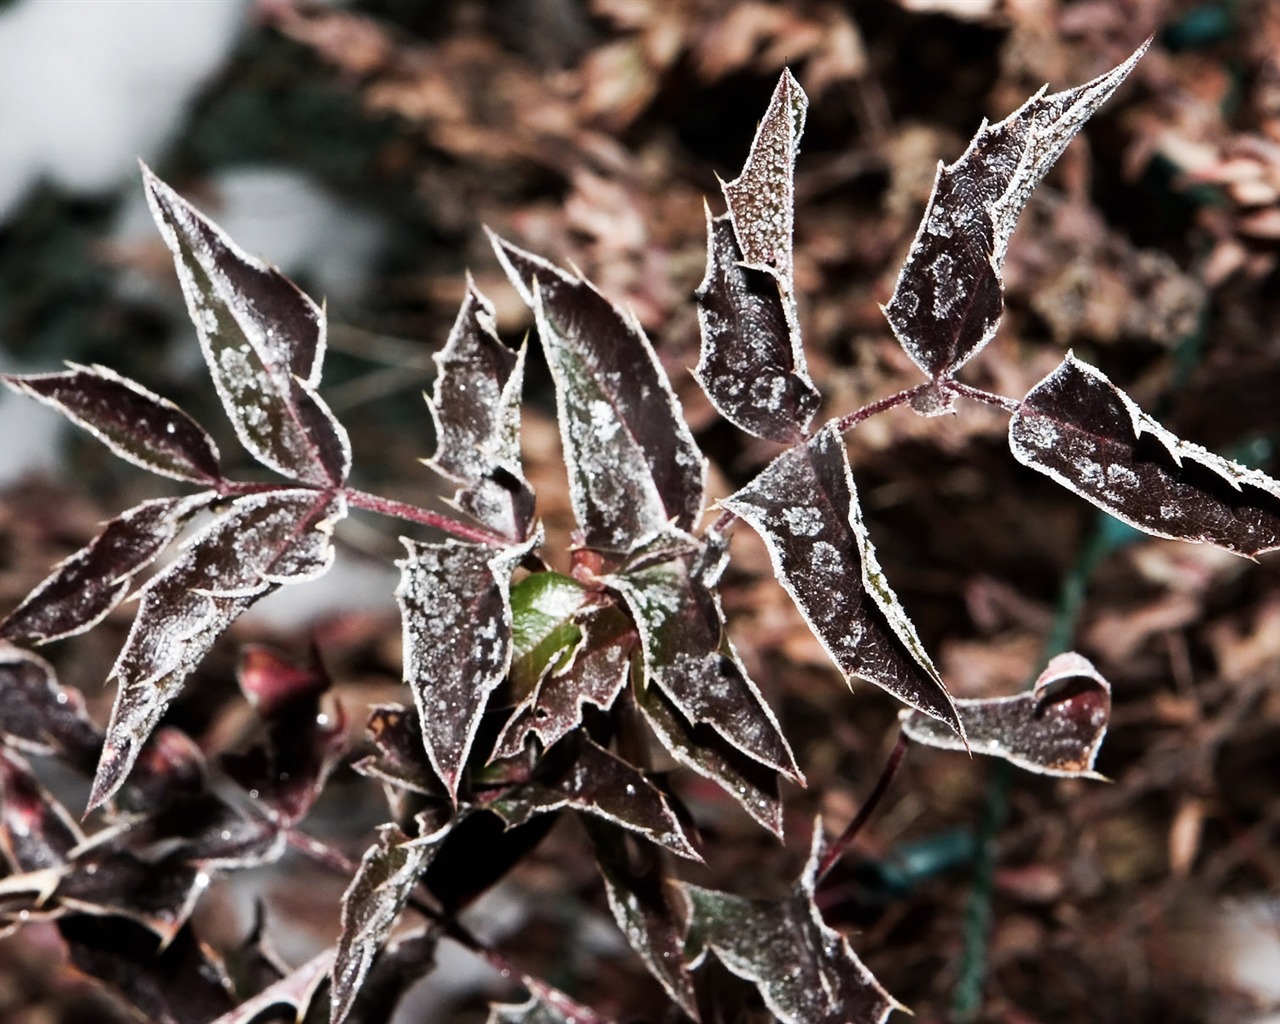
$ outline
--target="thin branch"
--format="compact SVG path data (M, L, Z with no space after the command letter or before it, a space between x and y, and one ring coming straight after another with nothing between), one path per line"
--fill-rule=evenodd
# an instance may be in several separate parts
M874 788L862 806L841 835L828 849L818 869L815 884L823 879L843 856L882 800L898 770L907 750L908 742L905 734L900 733L896 743Z
M839 420L837 426L838 432L845 433L867 419L893 408L908 403L918 394L934 386L934 382L929 381L922 384L903 390L848 414Z
M442 530L462 539L493 546L508 546L512 541L487 530L465 524L446 516L431 512L420 507L350 488L344 488L342 492L350 504L354 507Z
M1000 409L1011 414L1017 412L1020 407L1020 402L950 379L946 381L942 385L947 392L974 400Z

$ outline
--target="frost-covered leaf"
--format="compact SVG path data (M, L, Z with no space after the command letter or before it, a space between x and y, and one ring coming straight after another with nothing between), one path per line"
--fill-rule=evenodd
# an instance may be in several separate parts
M119 456L143 468L162 475L209 485L221 480L218 450L205 430L175 404L102 366L73 366L68 372L26 376L0 375L1 380L15 390L30 395L62 412L68 419L92 433Z
M350 469L350 444L346 433L317 393L326 341L325 312L277 269L247 254L220 230L144 166L144 183L152 215L175 260L177 272L214 384L241 443L259 462L287 476L319 485L342 485Z
M589 821L588 826L610 909L618 926L632 948L674 1001L690 1016L697 1020L697 1003L692 979L684 959L687 913L679 887L667 876L656 860L637 869L630 857L622 833Z
M468 276L468 290L445 347L434 357L440 369L428 405L436 428L437 450L428 465L463 486L453 497L456 505L479 521L512 540L525 540L533 521L534 495L521 470L519 435L525 348L516 353L503 344L496 333L492 303L479 292Z
M824 844L819 823L805 871L790 893L777 901L755 901L689 884L682 886L690 905L690 944L692 953L712 952L730 972L754 985L771 1012L784 1024L881 1024L899 1004L883 989L851 949L848 940L827 925L814 901L814 886Z
M1280 547L1280 481L1221 457L1173 435L1107 379L1102 372L1068 353L1063 362L1027 394L1009 423L1009 441L1016 460L1048 476L1129 525L1155 536L1215 545L1248 557Z
M18 874L60 867L84 838L78 826L58 800L43 786L20 756L0 747L0 850L11 871Z
M378 752L355 763L353 767L359 773L379 780L395 789L433 796L446 796L445 792L428 759L422 742L422 730L417 710L397 705L382 705L371 708L367 728Z
M165 498L145 502L110 520L88 545L63 560L0 624L0 637L37 643L43 643L83 632L101 621L128 595L134 576L153 562L174 539L191 516L217 499L216 492L208 491L185 498Z
M714 586L723 567L723 539L712 533L705 551L681 555L608 578L607 584L621 594L639 632L642 646L645 686L657 687L691 725L709 725L728 743L752 759L803 784L803 777L772 713L725 636L723 618Z
M1120 66L1078 87L1046 96L1044 88L1001 122L982 125L965 152L954 164L939 167L933 190L914 241L901 270L893 295L884 312L897 338L913 361L934 379L950 376L994 337L1003 309L1002 268L1009 239L1029 196L1077 132L1128 76L1147 48L1149 40Z
M278 980L231 1011L216 1019L212 1024L254 1024L265 1011L273 1008L288 1007L294 1011L296 1021L304 1020L318 989L328 976L336 952L331 949L324 951Z
M721 504L750 524L766 543L775 573L813 631L848 681L859 677L882 687L903 701L961 731L953 702L901 605L881 571L863 519L844 444L834 424L827 425L807 443L778 456L756 479Z
M646 779L643 772L584 737L576 737L544 755L532 780L512 788L488 805L512 827L521 825L538 815L569 807L606 821L642 836L684 858L701 861L700 857L690 845L664 795Z
M379 827L378 841L366 851L356 874L343 896L341 932L332 971L332 1024L340 1024L346 1017L374 961L423 872L439 848L439 841L449 832L448 824L436 833L412 840L393 824Z
M779 796L777 772L738 751L707 725L694 726L687 722L657 689L642 689L637 692L637 700L646 720L661 743L676 761L722 787L755 821L781 838L783 833L782 808Z
M494 248L509 277L534 312L539 334L556 386L559 420L574 512L588 548L626 554L641 541L665 529L672 520L679 529L691 529L702 510L704 463L669 383L646 336L634 316L617 308L583 278L566 273L544 260L491 235Z
M97 759L103 736L87 714L83 696L77 688L60 686L51 665L39 656L7 644L0 645L0 739L26 752L45 755L57 754L69 764L83 770L91 770Z
M1072 652L1054 657L1029 692L1005 697L956 701L972 752L1000 757L1030 771L1045 775L1101 777L1092 769L1107 728L1111 705L1110 686L1087 659ZM902 712L903 731L910 740L945 749L965 749L956 736L933 720L913 711Z
M501 549L451 540L441 543L421 543L402 538L409 556L398 562L402 576L395 594L402 613L405 682L411 687L421 722L423 740L431 765L454 798L489 696L504 680L511 664L511 632L510 579L512 571L540 539L536 537L523 545Z
M585 705L590 704L603 710L609 709L628 681L636 641L633 624L623 613L613 606L580 606L572 611L533 649L537 652L555 651L532 662L542 666L529 696L514 710L495 746L495 758L515 757L523 749L528 736L535 735L545 750L582 724ZM515 660L511 674L518 686L517 670L520 661ZM521 646L520 631L516 630L518 652ZM552 573L529 577L523 583Z
M334 524L347 513L344 499L309 490L282 490L238 498L228 510L187 542L180 557L142 587L139 613L111 674L118 680L118 690L90 804L96 807L121 785L146 737L150 734L185 679L223 631L248 607L281 585L313 579L327 570L334 556L330 538Z
M779 280L764 271L741 265L743 258L728 215L712 218L708 210L707 269L696 293L701 337L700 359L693 373L716 408L728 421L757 436L788 444L801 440L820 402L820 395L807 373L793 300L783 295Z

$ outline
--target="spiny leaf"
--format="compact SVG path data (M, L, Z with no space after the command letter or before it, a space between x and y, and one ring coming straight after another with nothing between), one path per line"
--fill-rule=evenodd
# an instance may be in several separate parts
M28 752L39 754L57 754L74 767L91 769L98 756L103 736L87 714L83 696L78 689L59 685L52 667L39 656L7 644L0 643L0 731L0 740Z
M953 702L901 605L881 571L863 520L844 444L834 424L827 425L807 443L781 455L744 488L720 504L752 525L766 543L776 575L848 682L859 677L882 687L904 702L940 720L963 735Z
M711 533L705 551L679 556L608 578L606 582L622 596L639 630L643 654L645 685L658 687L691 724L706 723L741 753L803 784L803 777L773 715L724 634L723 617L714 587L723 568L725 553L723 538Z
M605 299L589 282L491 235L496 254L513 283L534 312L543 348L556 385L560 426L574 511L588 548L625 554L643 540L663 530L673 521L681 529L690 529L702 511L704 462L655 353L638 322Z
M742 265L742 255L728 215L713 218L707 210L707 269L696 293L701 339L700 357L694 375L717 410L733 424L757 436L788 444L802 439L821 397L807 373L794 305L780 290L780 281L765 272Z
M1110 686L1089 661L1076 653L1065 653L1053 658L1029 692L1007 697L955 701L972 751L1002 758L1037 774L1102 778L1092 768L1106 731L1111 705ZM957 737L917 711L902 712L902 728L910 740L945 749L964 749Z
M682 857L701 862L701 858L690 845L663 794L648 781L640 770L605 750L586 737L578 737L548 753L542 760L539 771L529 782L516 786L488 805L512 827L520 825L537 815L568 807L601 819L640 835Z
M0 624L0 637L42 643L81 633L102 621L128 594L134 577L157 558L194 514L217 500L216 492L208 491L185 498L170 498L147 501L110 520L87 546L63 560Z
M90 432L122 458L158 474L208 485L221 480L217 447L202 427L173 403L102 366L83 367L72 364L70 372L26 376L0 375L0 379L17 391L26 393L62 412L70 420Z
M293 1009L296 1022L304 1020L319 987L327 978L336 952L331 949L324 951L278 980L233 1010L216 1019L212 1024L254 1024L264 1012L275 1007L289 1006Z
M934 379L949 377L995 335L1004 306L1001 273L1009 238L1032 191L1083 125L1128 76L1150 43L1149 39L1132 56L1112 70L1079 87L1048 95L1042 90L995 126L984 122L963 155L951 165L939 167L932 194L885 313L898 340L915 363Z
M139 613L112 671L119 686L89 806L97 806L117 789L129 771L145 738L150 734L185 679L223 631L248 607L281 585L313 579L326 571L334 558L330 538L334 524L346 514L345 500L311 490L281 490L238 498L229 510L186 543L182 556L142 587Z
M439 842L450 829L447 825L438 832L412 840L393 824L379 827L378 841L366 851L356 874L343 896L341 933L332 969L332 1024L340 1024L347 1016L363 982L420 876L437 851Z
M1248 557L1280 547L1280 481L1211 453L1170 433L1097 369L1070 354L1024 398L1009 424L1009 443L1016 460L1052 478L1123 522L1154 536L1215 545Z
M412 690L421 722L425 748L431 764L454 798L490 693L504 681L511 663L511 633L510 578L512 571L540 539L536 537L523 545L502 549L450 540L442 543L422 543L402 539L409 556L397 563L403 573L395 594L402 612L405 680Z
M691 908L689 941L693 952L713 952L729 971L754 985L770 1010L784 1024L881 1024L899 1005L879 984L849 946L848 940L827 925L814 901L816 874L823 847L821 827L818 823L805 872L788 895L777 901L755 901L689 884L682 886Z
M521 472L519 433L525 347L516 353L503 344L495 331L493 306L468 275L466 296L444 348L433 357L440 368L428 406L436 428L437 451L428 464L444 475L465 486L456 493L454 503L481 522L513 540L524 540L533 521L534 495Z
M218 394L242 444L259 462L284 475L312 484L339 485L345 482L351 465L348 435L316 393L325 349L326 323L323 310L278 270L246 254L214 224L198 212L143 165L143 174L148 202L157 225L174 258L183 292Z

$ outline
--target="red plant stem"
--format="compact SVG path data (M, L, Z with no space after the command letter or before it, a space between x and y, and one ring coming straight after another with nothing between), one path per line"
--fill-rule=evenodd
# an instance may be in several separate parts
M448 517L408 504L350 488L343 488L342 493L352 506L418 524L436 528L465 540L495 546L509 546L510 540L479 527L470 526Z
M1014 400L952 380L948 380L944 384L945 389L951 393L972 399L1001 409L1012 414L1020 408L1020 403Z
M934 386L934 382L928 381L889 396L846 415L837 422L837 431L843 434L867 419L893 408L908 403L919 393Z
M905 734L901 733L874 788L862 806L841 835L829 848L819 866L814 885L822 880L842 857L876 809L887 791L905 755L908 744Z

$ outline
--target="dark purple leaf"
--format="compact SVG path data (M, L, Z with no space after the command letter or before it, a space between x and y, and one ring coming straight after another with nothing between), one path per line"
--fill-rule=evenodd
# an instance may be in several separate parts
M903 1009L880 985L854 953L845 937L825 924L813 897L823 847L820 823L803 875L789 894L778 900L755 901L689 884L682 885L690 906L690 944L696 952L712 952L730 972L756 986L768 1009L784 1024L881 1024L894 1009Z
M4 383L59 410L70 420L90 432L122 458L158 474L208 485L221 480L217 447L204 429L173 403L102 366L85 367L73 365L69 372L26 376L0 375Z
M148 202L156 223L173 255L185 298L219 396L242 444L260 462L284 475L315 484L342 485L351 467L348 435L316 393L325 349L326 324L323 310L276 269L244 253L232 240L144 166L143 173Z
M62 561L0 625L0 637L41 644L82 632L97 624L128 595L134 576L153 562L174 539L193 514L217 500L216 492L209 491L189 497L158 499L142 503L108 522L102 531L87 546Z
M524 541L533 522L534 494L521 473L519 434L525 348L513 353L497 336L492 305L468 276L468 290L445 347L434 357L439 369L432 397L427 401L436 428L437 450L428 464L447 477L464 485L453 498L456 504L479 521L512 540Z
M793 300L783 296L779 280L763 271L746 267L728 215L712 219L708 210L707 272L696 293L702 342L700 358L694 374L717 410L729 421L754 435L788 444L800 441L820 402L820 395L807 373Z
M536 538L523 545L503 549L454 541L426 544L403 539L409 556L397 563L403 573L395 595L402 611L405 682L411 687L419 713L426 752L436 772L454 798L490 693L502 683L510 666L512 613L509 598L511 573L536 542Z
M84 851L62 870L52 898L64 910L97 916L129 918L152 932L164 943L170 942L188 919L198 900L210 883L211 875L176 852L153 861L124 850L112 849L105 845Z
M32 754L56 754L77 768L90 772L97 760L103 736L88 716L80 690L59 685L52 668L44 659L14 646L0 643L0 726L0 739Z
M586 280L565 271L492 235L493 246L508 276L534 312L546 358L555 381L561 433L575 515L589 548L624 554L673 522L680 529L690 530L702 511L704 462L653 349L636 319L610 303Z
M848 682L859 677L882 687L904 702L962 731L953 702L903 609L881 571L864 524L843 441L834 425L827 425L806 444L782 454L745 488L720 504L752 525L766 543L776 575Z
M397 1005L411 986L435 967L435 956L439 931L434 925L390 941L375 960L373 966L360 987L347 1018L347 1024L391 1024Z
M335 954L331 948L319 954L289 973L234 1009L217 1018L212 1024L253 1024L260 1014L274 1007L289 1007L294 1012L296 1021L302 1021L313 1001L318 989L327 979Z
M379 780L394 788L431 796L447 796L429 762L422 741L422 729L416 709L393 705L382 705L371 708L367 728L378 752L362 759L353 766L359 773Z
M208 788L208 768L202 749L187 733L173 726L161 725L147 738L126 784L119 795L119 805L128 811L149 814L178 801L205 793Z
M666 875L658 858L648 858L648 863L637 867L629 855L623 834L589 821L588 826L613 918L630 945L673 1000L692 1018L698 1018L695 990L684 957L685 938L688 926L687 913L679 887Z
M346 715L337 699L322 700L330 687L330 680L321 668L292 665L264 647L251 647L243 651L237 675L242 689L265 723L265 735L246 751L223 753L222 764L229 775L283 822L290 825L301 820L313 804L332 768L346 748Z
M1101 777L1092 768L1106 731L1111 707L1110 686L1089 661L1076 653L1065 653L1052 659L1030 692L1005 697L956 701L972 752L996 756L1040 775ZM902 712L903 730L910 740L945 749L964 749L955 735L917 712Z
M128 920L74 915L59 921L59 929L67 943L72 965L86 974L99 979L118 992L139 1011L140 1017L151 1024L190 1024L212 1020L228 1011L232 1003L218 964L188 926L180 930L166 943L158 943L153 933Z
M584 737L576 737L543 758L538 771L530 781L512 788L487 805L512 827L521 825L538 815L569 807L601 819L640 835L682 857L701 862L701 858L690 845L663 794L647 780L643 772Z
M637 642L631 621L617 609L610 606L589 606L584 610L576 610L568 614L579 617L574 629L580 639L568 664L542 675L537 681L534 690L513 712L496 745L495 758L516 757L523 749L528 736L535 735L545 750L582 724L585 705L590 704L607 711L625 686L630 675L632 658ZM547 662L547 668L554 668L554 662Z
M645 718L664 747L678 762L720 786L757 822L781 838L783 833L782 809L776 772L743 754L724 740L716 731L705 725L693 726L683 719L660 692L637 689L637 698Z
M1218 456L1170 433L1097 369L1068 353L1062 364L1032 389L1009 422L1010 448L1018 461L1048 476L1127 524L1154 536L1215 545L1248 557L1280 547L1280 481Z
M913 361L934 379L949 377L994 337L1003 309L1001 270L1014 225L1033 190L1082 126L1128 76L1149 45L1149 39L1125 63L1081 86L1046 96L1044 88L1001 122L989 126L985 121L963 155L949 167L940 165L930 199L885 314L897 338Z
M316 578L328 569L334 553L329 539L334 524L346 514L345 500L311 490L284 490L237 498L230 509L189 541L180 557L142 588L139 614L111 673L118 681L118 691L89 806L97 806L120 786L144 742L187 676L220 635L242 611L281 585Z
M255 867L278 860L284 851L285 835L279 823L263 815L245 813L211 792L179 797L141 817L119 832L98 833L91 844L92 856L101 857L109 852L128 852L147 862L171 855L206 871Z
M712 533L709 547L702 553L688 553L608 578L607 584L622 595L640 634L646 686L656 686L693 726L704 722L741 753L803 784L803 777L772 713L724 635L723 618L714 587L723 568L725 553L723 539Z
M342 929L332 970L332 1024L342 1024L387 937L418 882L420 876L439 848L439 843L453 826L451 821L437 831L412 840L394 825L381 825L377 842L366 851L355 876L344 894L342 904Z
M59 801L41 784L21 757L0 747L0 851L12 872L25 873L60 867L74 848L85 840L77 825Z

